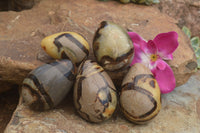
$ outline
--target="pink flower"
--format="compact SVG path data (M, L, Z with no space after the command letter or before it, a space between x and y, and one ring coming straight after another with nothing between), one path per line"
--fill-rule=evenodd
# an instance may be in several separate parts
M164 60L172 60L173 58L172 53L175 51L178 46L178 34L175 32L162 33L157 35L154 39L147 42L141 37L136 33L132 32L128 32L128 33L132 40L135 49L135 53L134 58L131 64L132 65L136 63L142 63L148 67L151 71L156 79L159 85L162 94L163 93L168 93L172 91L175 88L176 84L175 78L172 70L170 67Z

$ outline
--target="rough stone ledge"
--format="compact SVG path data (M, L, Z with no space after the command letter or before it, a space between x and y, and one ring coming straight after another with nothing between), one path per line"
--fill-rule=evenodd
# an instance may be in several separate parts
M145 125L137 125L133 124L126 120L118 110L111 119L107 121L100 124L92 124L85 121L78 116L73 105L72 96L71 92L62 103L56 108L52 110L44 112L34 112L26 107L21 103L18 106L12 117L12 118L5 131L5 133L14 133L18 132L39 133L47 132L66 133L109 133L113 132L118 133L126 132L127 133L186 133L200 133L200 127L199 125L200 121L200 110L199 106L200 102L200 73L191 77L187 83L181 86L176 88L172 93L162 95L162 108L159 114L149 123Z
M127 4L125 5L115 1L103 2L96 0L87 0L81 1L67 0L69 1L61 0L54 1L52 0L42 0L29 10L18 12L0 12L0 18L5 18L1 20L0 27L0 82L6 81L16 84L20 84L29 71L42 64L48 62L48 56L41 50L40 43L45 36L62 31L73 31L82 34L88 41L90 45L92 44L93 36L101 21L105 20L112 21L122 26L127 29L137 32L147 40L152 39L158 34L163 32L176 31L179 35L179 48L175 51L173 60L168 62L173 69L177 82L177 86L184 84L195 70L196 62L192 49L190 46L189 40L184 34L176 25L176 21L165 14L160 13L160 11L154 7L131 4ZM90 50L90 58L94 58L92 50Z

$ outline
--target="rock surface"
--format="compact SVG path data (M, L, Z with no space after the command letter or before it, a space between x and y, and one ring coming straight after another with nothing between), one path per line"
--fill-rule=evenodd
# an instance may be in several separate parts
M22 80L27 74L29 72L36 67L33 64L19 61L12 60L9 56L8 58L1 56L0 59L0 79L1 77L0 81L4 81L12 83L18 84L23 81Z
M171 17L177 20L177 24L181 29L183 26L187 26L191 31L192 37L195 36L196 36L200 37L200 25L199 27L200 19L200 15L199 11L200 7L200 1L198 0L172 0L160 0L160 4L155 5L162 13L166 13L167 14Z
M200 131L200 86L200 73L191 77L189 81L185 84L181 86L176 88L172 93L168 94L162 95L162 108L159 114L152 121L145 125L135 125L127 121L118 110L111 119L103 123L99 124L92 124L87 122L80 118L73 107L72 94L69 94L63 102L55 109L49 111L43 112L34 112L30 110L22 104L19 104L16 110L13 115L11 120L4 133L14 133L18 132L27 133L62 133L111 133L146 133L199 133Z
M4 133L3 132L5 129L11 118L13 113L17 106L19 97L18 90L18 86L12 86L12 89L11 89L6 92L0 94L0 133Z
M182 31L175 25L176 21L166 15L162 14L156 9L152 7L132 4L132 3L124 5L116 1L102 2L95 0L88 0L80 1L68 0L67 2L64 0L42 0L35 5L33 9L19 12L0 12L0 18L5 18L0 20L0 82L8 81L11 83L20 84L29 71L46 62L49 61L49 57L43 52L40 46L41 40L46 36L57 32L66 31L74 31L79 33L86 37L90 45L92 44L93 36L101 21L106 20L112 21L120 25L129 30L135 31L148 40L154 38L159 33L163 32L176 31L179 35L179 41L180 45L174 54L174 60L168 62L174 71L175 76L177 80L177 86L178 86L186 82L191 75L196 66L194 56L188 40ZM93 54L91 49L90 56L92 59Z

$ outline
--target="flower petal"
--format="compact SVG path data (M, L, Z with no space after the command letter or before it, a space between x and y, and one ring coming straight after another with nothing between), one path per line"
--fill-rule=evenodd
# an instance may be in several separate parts
M151 40L149 40L147 44L145 45L147 46L143 46L142 44L142 48L144 52L153 54L157 54L157 48L155 43Z
M139 44L140 45L144 45L145 44L146 46L146 41L140 36L136 33L134 32L128 32L128 34L130 37L133 43Z
M171 54L169 54L164 56L160 55L163 60L172 60L173 59L173 55Z
M143 54L143 51L141 49L139 44L133 43L134 47L134 56L133 60L131 64L131 66L136 63L140 63L142 61L141 58L141 54Z
M168 64L162 60L158 60L157 63L157 67L156 67L150 71L154 74L154 75L159 85L161 92L162 93L168 93L175 89L176 83L175 78L172 70ZM161 66L165 66L166 67L161 67Z
M166 67L166 62L162 61L163 60L158 60L157 63L157 68L160 70L164 70Z
M171 32L158 34L154 39L155 40L153 40L157 47L158 51L158 53L161 55L159 56L167 57L167 55L171 54L175 51L178 46L178 34L175 32L173 31Z

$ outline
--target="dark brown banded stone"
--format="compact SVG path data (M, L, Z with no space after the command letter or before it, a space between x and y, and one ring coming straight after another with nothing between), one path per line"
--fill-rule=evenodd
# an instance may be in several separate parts
M135 76L133 81L137 86L139 79L140 81L143 77L144 78L144 82L147 80L145 79L152 78L150 79L155 79L155 77L151 74L142 74Z
M120 93L120 107L122 111L126 117L128 119L132 122L138 124L143 124L154 118L158 113L159 112L161 107L160 96L160 89L158 85L156 80L150 70L144 65L140 63L137 63L132 66L127 74L124 79L122 85L122 89Z
M133 48L131 49L130 50L128 53L124 54L119 57L118 57L115 59L112 58L108 56L103 56L100 61L102 63L106 62L104 61L109 61L113 63L111 64L118 64L120 62L125 60L126 58L127 60L127 56L129 59L131 55L132 57L133 52Z
M151 87L152 85L152 88L155 88L155 80L151 80L149 83Z
M74 72L74 70L73 72L72 70L64 74L64 75L68 80L73 82L75 80L76 76Z
M137 86L136 87L134 83L128 83L122 86L122 91L134 90L139 92L148 96L153 96L153 94L145 89Z
M79 47L82 51L83 49L83 52L87 55L89 55L89 52L83 44L82 44L75 38L70 34L68 33L64 33L55 38L54 43L58 49L58 52L60 52L61 48L63 48L62 42L61 44L59 40L59 39L64 36Z
M77 95L77 103L79 106L77 110L77 112L79 112L83 118L90 122L92 122L89 114L86 113L88 112L85 112L81 111L81 108L82 106L79 101L82 95L82 81L87 77L80 77L78 82ZM95 111L97 114L100 113L97 117L99 120L103 120L107 118L103 117L102 113L104 112L106 107L102 102L102 100L98 97L98 93L97 95L97 99L96 100L98 99L102 104L104 107L104 111L102 112L99 110L95 110Z
M80 115L88 121L92 121L90 119L90 116L85 112L81 111L81 107L82 107L79 101L80 101L80 99L82 95L82 81L86 78L84 77L80 77L78 80L77 86L78 84L77 91L77 95L76 93L77 96L76 101L78 105L77 112L80 114L82 114Z
M108 25L107 21L102 21L100 25L100 29L104 28L105 27Z
M64 51L61 53L61 58L64 59L70 59Z
M153 96L152 93L151 93L140 87L136 86L135 86L132 84L128 84L124 85L124 86L122 90L122 92L123 94L123 91L128 90L126 91L131 90L133 90L143 94L146 95L153 104L154 105L152 109L144 114L139 116L134 116L126 111L127 113L128 114L135 119L140 119L144 118L148 116L152 113L157 109L157 104L156 100L151 96Z
M87 55L84 59L83 57L83 60L74 64L76 65L74 66L79 67L79 65L87 59Z
M102 121L107 119L101 114L100 113L97 117L98 119Z
M65 77L70 81L74 81L75 79L76 74L75 73L75 67L71 61L66 59L67 60L63 60L59 62L57 61L55 61L55 62L48 64L52 66L62 73L63 73L64 78ZM68 64L71 64L71 68L69 68L69 71L65 73L62 72L65 72L63 69L68 66L70 65Z
M54 104L51 98L46 91L43 86L39 81L35 75L31 74L29 74L27 78L28 78L33 81L33 82L41 94L44 98L46 102L49 106L51 109L54 105Z
M60 52L62 47L63 47L61 43L59 42L59 38L65 35L63 34L62 34L56 38L55 39L53 43L54 43L58 50L58 52Z
M31 109L40 111L44 110L44 106L45 104L41 97L41 95L29 85L28 84L24 84L23 83L22 88L28 90L33 97L37 97L35 101L32 102L29 106ZM25 102L24 100L23 102Z
M95 46L94 48L94 42L102 35L98 33L100 32L99 31L103 28L107 26L109 24L105 21L102 21L94 36L93 43L93 45L94 49L98 50L98 47L95 47L99 45L100 44L96 45ZM96 43L95 42L95 44L96 44Z
M153 104L154 105L152 109L148 112L142 115L141 115L137 117L142 119L143 118L149 117L148 116L154 112L157 108L157 104L156 100L152 97L148 95L148 97Z
M100 75L104 81L105 84L106 82L106 86L115 92L117 92L116 89L110 86L107 81L103 76L101 73L102 73L101 71Z
M101 68L101 66L97 66L94 68L99 69Z
M94 40L93 45L93 53L94 53L96 52L94 51L98 51L100 43L99 45L99 42L94 42L97 40ZM97 59L96 54L95 54L94 55ZM97 34L97 33L96 32L96 34Z
M25 87L22 87L22 89L21 93L25 103L31 103L34 105L29 105L27 106L32 106L34 107L30 107L34 110L45 110L50 109L54 107L60 103L65 96L70 90L73 84L75 77L75 70L74 66L70 60L63 60L59 61L56 61L52 63L43 65L37 68L30 72L25 80L24 80L23 84L28 84L25 86L29 85L29 89L35 91L36 94L37 92L37 100L35 100L35 97L31 92L27 92ZM39 104L41 105L36 105Z
M80 77L77 84L78 85L77 90L77 98L76 99L79 106L78 110L80 111L81 107L81 105L79 101L82 95L82 81L86 78L84 77Z
M78 114L79 112L83 118L87 120L86 121L92 122L91 121L91 120L88 114L79 110L77 110Z
M111 103L112 99L110 92L107 88L107 86L103 86L105 87L100 88L97 93L97 99L99 99L99 100L104 107L105 108L107 108L109 104L110 101ZM106 99L102 99L99 97L99 93L105 93L106 95ZM108 85L108 84L107 83L107 85Z
M106 70L106 65L108 65L104 63L107 61L111 62L108 64L111 65L116 65L122 62L126 59L130 60L129 59L132 57L133 53L133 47L128 53L121 55L123 56L118 57L115 59L114 59L109 56L103 56L99 62L103 68L104 67ZM114 71L121 70L127 67L130 63L131 62L127 61L122 67L112 70L107 70L110 71Z
M66 37L75 44L81 49L83 50L86 55L89 55L89 52L83 44L82 44L75 38L70 34L65 34Z
M98 63L106 70L111 71L111 72L116 70L125 68L126 67L131 63L133 56L134 52L134 48L131 40L126 30L122 27L114 23L107 21L103 21L95 33L95 35L93 39L93 49L94 55L97 59ZM112 47L116 47L113 49L117 49L115 51L111 50L114 48ZM112 53L106 53L110 51ZM106 34L110 34L109 36Z
M128 58L131 58L133 54L134 50L134 46L133 48L131 48L129 52L122 55L116 59L117 63L119 61L122 61Z
M144 81L145 82L147 78L152 78L154 79L153 75L149 74L143 74L135 76L132 83L128 83L123 85L122 88L122 94L123 92L123 91L134 90L147 96L153 104L154 106L150 111L140 116L134 116L126 111L127 115L128 114L135 119L139 119L144 118L148 116L155 111L157 107L157 103L155 99L153 98L153 94L145 89L137 86L139 80L143 79ZM150 80L153 81L155 80ZM155 84L154 85L155 87Z
M113 93L112 89L113 90L115 90L108 82L105 78L105 75L103 75L104 71L103 68L96 63L90 60L85 61L87 62L82 63L80 67L79 68L79 73L76 79L76 82L74 90L74 100L77 111L80 115L82 117L88 121L93 122L100 122L109 118L109 115L106 114L108 114L112 115L112 111L114 107L109 106L113 104L113 99L115 99L111 93ZM89 86L87 88L87 84L91 81L98 81L96 80L100 79L102 84L93 82L91 83L93 84L95 89L93 91L93 87ZM92 79L96 78L95 79L95 80Z
M75 80L78 80L77 87L77 97L76 99L78 106L79 104L78 111L81 112L80 109L81 109L81 105L79 101L82 95L82 82L86 77L85 76L83 78L83 76ZM83 73L84 61L79 67L79 75L82 75Z
M53 61L55 62L47 63L52 66L56 66L60 63L57 61Z
M131 114L125 110L121 107L119 108L123 109L123 113L124 111L127 115L128 113L129 118L127 119L130 120L130 121L136 123L134 124L139 124L146 123L146 122L151 120L157 116L157 114L153 115L155 116L149 117L148 119L146 118L142 119L138 119L141 117L135 117L131 115L133 114ZM131 120L134 119L134 121Z

